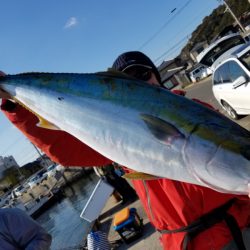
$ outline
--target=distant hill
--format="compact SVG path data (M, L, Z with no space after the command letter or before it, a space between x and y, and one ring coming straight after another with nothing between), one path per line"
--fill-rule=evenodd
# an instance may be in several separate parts
M188 42L182 50L179 56L183 59L189 58L189 52L197 43L205 41L209 43L221 32L228 26L232 25L235 21L229 12L225 12L225 5L221 5L213 11L210 15L205 17L202 22L193 32ZM241 22L248 22L249 20L243 18L243 14L250 12L250 5L248 0L226 0L227 3L237 17L237 18L241 18Z

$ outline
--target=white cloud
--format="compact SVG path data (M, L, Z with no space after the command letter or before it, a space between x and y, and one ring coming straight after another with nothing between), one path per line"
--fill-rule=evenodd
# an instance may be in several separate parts
M70 17L67 21L64 27L66 29L72 28L73 27L77 25L78 23L78 21L76 17Z

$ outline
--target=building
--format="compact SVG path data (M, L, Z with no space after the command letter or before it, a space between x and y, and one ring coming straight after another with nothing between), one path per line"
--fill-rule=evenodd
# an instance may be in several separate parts
M0 156L0 177L2 177L4 171L12 167L16 167L19 168L19 166L13 156L8 156L4 157Z
M160 73L163 85L168 89L172 89L178 86L180 87L188 83L190 83L190 79L186 76L185 70L187 65L183 63L181 59L177 57L177 58L171 60L165 61L163 61L161 65L157 68Z
M44 154L42 155L36 159L36 161L41 167L46 168L55 162L51 161L49 157L45 154Z
M208 47L208 45L207 41L203 41L205 42L202 42L195 44L195 46L191 49L189 53L190 53L190 57L193 61L193 62L197 63L197 58L196 60L197 55L201 53L204 49Z

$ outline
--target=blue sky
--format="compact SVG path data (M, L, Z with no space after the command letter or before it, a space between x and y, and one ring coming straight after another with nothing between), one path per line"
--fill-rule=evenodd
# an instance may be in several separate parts
M101 71L108 68L120 53L131 50L140 50L145 53L158 65L164 60L174 58L185 44L188 37L205 16L209 15L220 3L216 0L203 1L199 0L159 0L155 1L129 0L124 1L112 0L36 0L1 0L0 30L1 34L0 45L0 69L6 73L11 74L34 71L39 72L80 72L84 73ZM24 164L35 159L38 155L29 141L0 113L0 156L13 155L20 165Z

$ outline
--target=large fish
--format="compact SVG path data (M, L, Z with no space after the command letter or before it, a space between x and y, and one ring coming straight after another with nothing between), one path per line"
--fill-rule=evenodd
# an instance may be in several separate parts
M0 88L9 93L16 100L38 116L40 120L39 126L63 130L71 134L105 156L120 164L128 167L137 171L160 177L164 177L209 187L221 192L240 194L248 194L250 179L250 133L246 130L227 118L199 104L170 92L147 84L143 82L114 73L105 72L93 74L41 73L31 73L5 76L0 79Z

